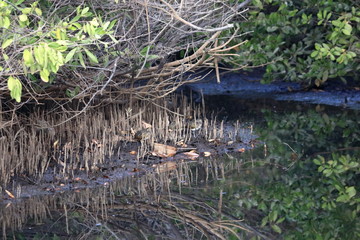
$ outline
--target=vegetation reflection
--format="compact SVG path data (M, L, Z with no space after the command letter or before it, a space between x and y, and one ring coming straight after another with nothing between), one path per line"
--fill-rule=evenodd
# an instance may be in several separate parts
M279 234L286 239L357 239L360 235L360 223L359 219L360 203L360 196L357 190L360 186L359 181L360 166L358 161L360 155L358 127L359 128L358 114L353 112L336 112L332 114L326 113L319 107L315 109L303 113L299 112L280 115L265 110L266 127L259 129L260 135L266 144L265 161L257 161L257 166L267 165L265 171L263 168L253 169L252 174L261 175L242 187L240 191L231 197L238 196L236 202L242 211L242 215L252 216L252 224L261 224L263 230L273 234Z

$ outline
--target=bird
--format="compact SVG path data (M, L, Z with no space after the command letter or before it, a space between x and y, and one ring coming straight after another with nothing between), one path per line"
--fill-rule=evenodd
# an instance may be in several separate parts
M151 130L150 128L146 128L144 129L138 130L134 135L134 139L139 140L137 141L141 141L145 140L150 139L150 138L152 134Z
M194 119L188 122L188 127L189 127L191 131L196 131L200 129L201 129L201 128L203 124L203 123L202 119Z

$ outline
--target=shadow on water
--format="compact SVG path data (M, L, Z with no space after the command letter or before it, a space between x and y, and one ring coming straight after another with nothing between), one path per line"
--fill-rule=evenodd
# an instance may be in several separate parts
M304 105L291 103L281 104L265 101L253 103L249 100L244 102L237 99L212 97L207 103L208 108L215 111L220 118L225 118L229 121L254 122L254 130L262 142L256 149L236 152L225 151L221 156L202 157L194 161L180 161L152 173L139 177L128 177L116 182L110 182L101 187L77 190L31 198L17 202L9 202L1 207L2 234L9 239L217 239L358 239L360 235L360 223L359 219L360 205L360 167L359 163L360 151L359 113L355 111L311 105Z

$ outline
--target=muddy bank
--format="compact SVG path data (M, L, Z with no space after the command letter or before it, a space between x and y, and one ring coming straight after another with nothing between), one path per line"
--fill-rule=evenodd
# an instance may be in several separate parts
M254 147L257 143L256 137L252 131L252 123L244 123L237 121L225 122L211 113L206 113L201 105L192 103L185 99L178 99L178 95L167 99L162 99L155 103L143 102L138 102L131 107L115 105L90 110L74 119L69 119L71 110L63 112L52 112L46 109L34 111L26 115L20 114L15 118L11 115L4 115L2 121L8 123L0 130L1 134L0 143L1 180L2 192L0 203L5 204L38 195L44 195L67 191L77 191L81 189L103 186L126 177L139 176L152 172L157 173L174 169L179 162L196 161L201 158L206 158L218 156L232 152L243 152ZM193 122L197 122L197 126L193 126Z
M197 82L184 85L178 90L186 92L190 95L190 91L192 91L193 98L199 101L201 94L208 96L225 95L245 99L255 99L266 98L281 101L292 101L316 104L321 104L345 107L353 109L360 109L360 90L351 84L347 85L339 81L334 83L326 83L321 89L305 90L303 88L299 83L293 83L278 81L273 82L269 84L262 84L261 81L263 74L262 70L251 72L223 72L221 75L221 81L219 84L214 71L208 71L204 70L187 76L189 78L193 78L205 76L203 79Z

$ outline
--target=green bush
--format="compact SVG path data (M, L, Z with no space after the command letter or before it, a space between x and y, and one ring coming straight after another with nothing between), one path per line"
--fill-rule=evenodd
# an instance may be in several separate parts
M43 82L52 82L60 67L64 66L65 64L80 65L85 68L91 64L99 64L98 58L92 51L108 44L100 40L106 35L111 36L111 30L115 23L115 20L111 22L107 21L103 22L101 16L95 14L90 11L89 7L81 6L72 9L68 6L68 11L47 12L46 1L40 5L38 1L30 3L20 0L14 3L6 1L0 1L0 31L1 37L0 42L1 46L0 69L0 84L7 80L7 86L13 99L20 103L22 94L23 84L31 84L31 80L27 81L23 79L30 79L36 83L38 74Z
M359 80L355 72L360 70L359 60L360 48L359 34L360 30L360 2L348 0L342 1L338 0L324 1L306 0L302 1L294 0L253 0L254 7L248 13L248 21L237 24L241 31L250 33L239 38L240 41L249 40L238 52L238 56L224 61L240 64L248 64L252 66L266 66L266 71L264 81L268 82L275 80L297 81L310 86L314 85L319 86L331 79L341 78L345 82L348 76Z
M261 128L259 133L269 149L265 161L274 166L274 173L265 179L261 179L262 184L249 184L242 196L243 205L249 211L259 211L262 218L261 225L262 229L276 233L283 239L360 239L360 223L359 219L360 207L359 181L360 167L359 161L360 153L358 146L360 139L356 130L359 126L358 115L345 111L327 115L326 113L311 110L301 113L287 113L275 116L271 111L265 113L266 128ZM265 178L263 174L259 178Z

